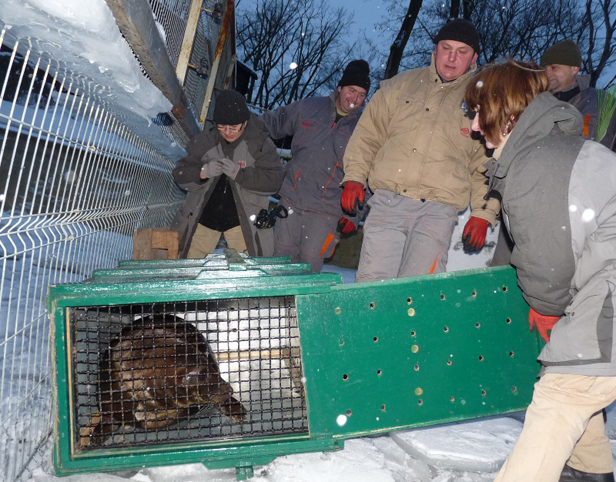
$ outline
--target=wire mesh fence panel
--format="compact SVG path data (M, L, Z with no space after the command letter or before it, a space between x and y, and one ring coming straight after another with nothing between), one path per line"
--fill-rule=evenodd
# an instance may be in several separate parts
M69 317L71 365L73 380L69 400L73 409L73 436L78 450L150 445L191 441L211 441L279 434L308 433L308 428L296 312L293 296L272 297L71 308Z
M133 130L130 120L93 93L105 90L85 86L79 75L63 69L59 64L31 49L32 43L21 43L2 30L0 40L0 271L0 478L7 481L25 479L39 448L45 444L50 431L50 386L49 325L44 300L49 284L78 282L90 276L94 268L115 267L119 260L132 258L134 229L168 225L184 197L173 181L171 171L175 160L167 159Z

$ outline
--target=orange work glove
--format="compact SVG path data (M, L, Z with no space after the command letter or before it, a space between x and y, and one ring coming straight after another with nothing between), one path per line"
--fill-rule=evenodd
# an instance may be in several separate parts
M363 209L363 204L365 196L364 188L362 184L354 181L349 181L345 183L341 198L341 208L348 214L355 216L356 214L356 208Z
M353 232L357 229L356 228L355 224L348 219L344 217L342 217L339 221L337 226L337 230L340 232L344 234L348 234Z
M531 332L539 331L538 332L544 341L549 342L550 340L550 335L548 334L548 330L551 331L555 324L559 321L560 317L556 316L541 315L532 308L530 308L529 315L529 328Z
M478 251L482 249L485 243L488 225L488 221L477 217L471 216L465 226L462 239L464 250L471 252Z

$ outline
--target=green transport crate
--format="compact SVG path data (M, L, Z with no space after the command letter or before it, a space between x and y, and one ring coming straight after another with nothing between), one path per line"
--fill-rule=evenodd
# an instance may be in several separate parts
M507 266L343 286L341 276L334 273L311 274L307 264L294 264L287 258L249 258L227 249L201 260L125 261L114 269L96 271L86 282L50 287L46 304L52 321L54 420L54 462L57 475L127 469L158 465L202 462L209 468L236 467L238 481L253 475L253 466L267 464L279 455L343 449L344 439L523 410L529 404L538 369L539 338L528 331L528 308L516 283L515 271Z

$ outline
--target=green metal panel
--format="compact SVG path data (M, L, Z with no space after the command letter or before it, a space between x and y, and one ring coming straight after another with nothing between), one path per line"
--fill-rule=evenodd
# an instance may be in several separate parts
M348 437L523 410L531 400L532 388L539 369L537 336L528 330L528 308L516 283L515 270L505 267L335 287L330 292L298 297L297 303L311 437Z
M186 260L123 263L119 268L98 273L90 282L50 287L47 302L52 324L54 366L55 432L54 459L58 475L159 465L201 462L211 468L236 467L240 479L251 475L252 465L267 463L280 454L341 449L345 438L444 422L498 414L524 409L530 401L533 384L539 368L536 359L539 350L538 337L528 331L527 318L528 308L518 289L514 269L506 267L342 286L340 274L309 274L305 265L289 263L288 258L253 260L228 254L200 261ZM67 307L78 307L255 297L269 297L295 295L308 414L309 433L185 443L162 444L134 448L77 450L72 430L70 329L67 319Z

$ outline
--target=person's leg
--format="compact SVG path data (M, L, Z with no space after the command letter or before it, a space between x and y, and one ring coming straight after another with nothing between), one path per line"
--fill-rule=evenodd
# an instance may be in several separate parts
M315 213L304 211L302 217L303 221L301 230L300 251L300 262L309 263L311 267L311 271L317 273L321 271L325 259L331 257L340 239L337 229L339 218L329 215Z
M575 446L572 455L566 464L578 471L595 474L613 473L613 458L611 448L610 441L605 431L604 414L603 409L593 415L589 420L587 428Z
M523 429L520 437L494 482L558 482L566 462L572 454L576 444L586 429L591 417L616 399L616 377L597 377L557 374L546 374L535 385L532 402L527 410Z
M355 278L355 282L363 282L396 278L400 267L403 252L407 237L415 220L413 213L407 211L407 206L412 200L385 190L377 190L368 202L370 210L363 228L363 238L358 269Z
M274 256L290 256L292 261L296 263L300 261L300 250L302 230L302 212L285 204L289 212L288 217L283 219L277 219L274 229Z
M236 226L236 227L226 231L224 233L228 248L235 249L239 253L247 253L247 248L241 226Z
M397 277L406 277L446 272L449 247L453 231L458 218L457 208L442 203L433 201L423 202L413 201L413 209L417 219L413 229L407 239Z
M212 253L216 247L220 238L221 232L210 229L200 224L199 223L193 236L187 257L189 259L197 259L205 257L208 254Z

